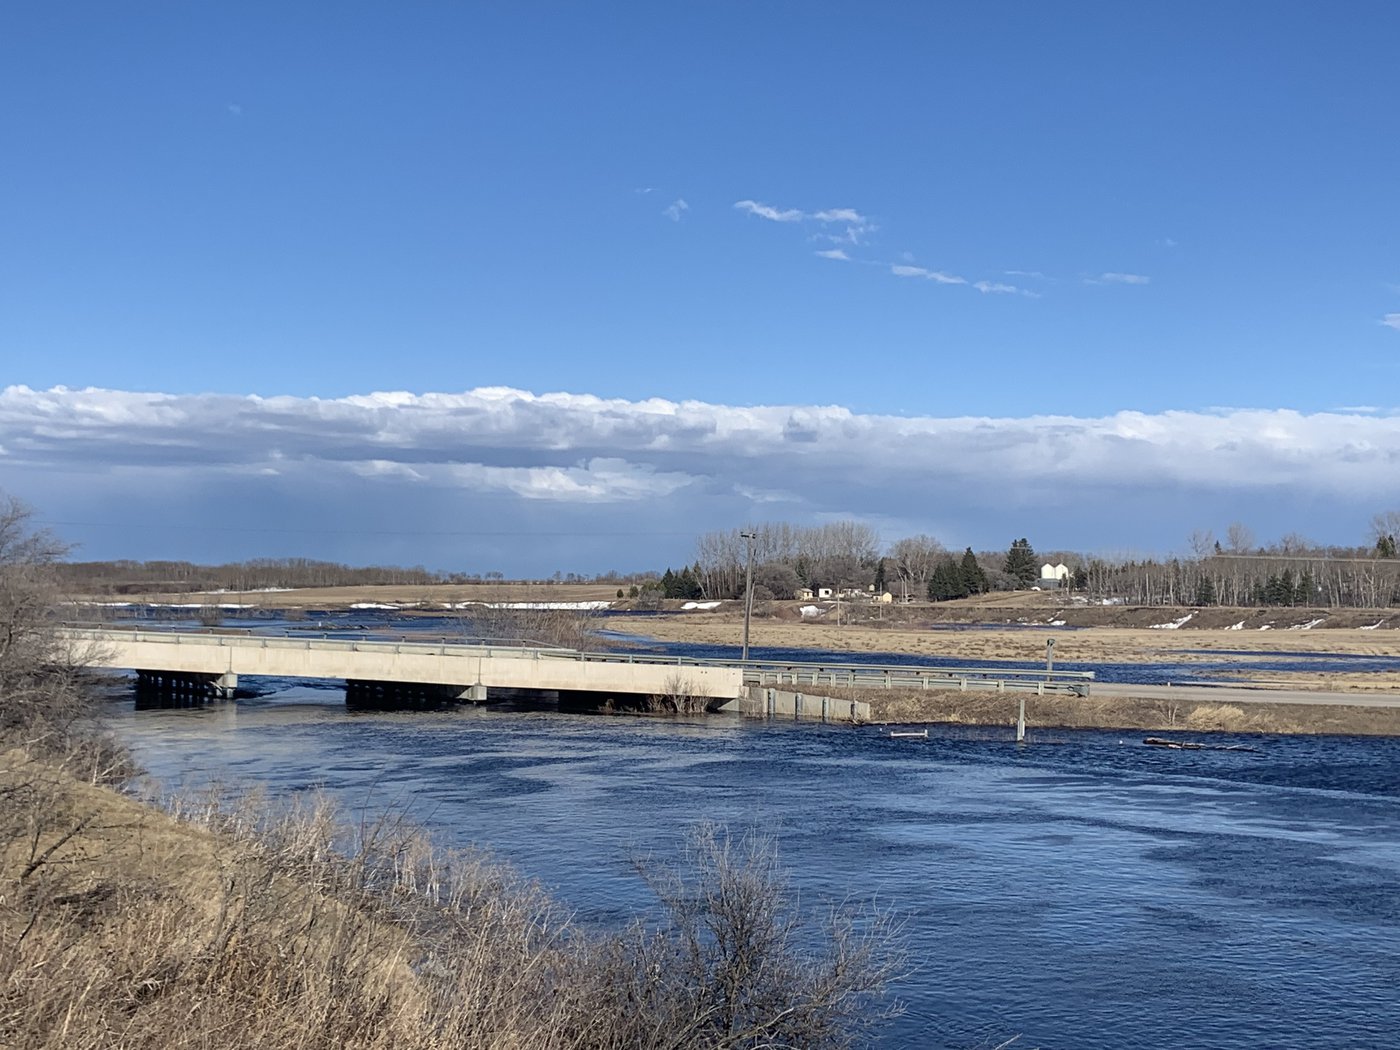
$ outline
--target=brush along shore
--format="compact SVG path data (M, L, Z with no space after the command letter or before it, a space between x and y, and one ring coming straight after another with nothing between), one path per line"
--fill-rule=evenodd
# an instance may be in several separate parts
M888 916L837 909L824 922L798 910L767 841L701 826L674 867L638 864L639 875L655 896L650 918L610 934L580 927L538 886L483 853L442 851L417 830L392 820L348 826L324 803L280 809L255 798L233 806L210 799L175 798L167 810L76 778L59 763L13 748L0 755L0 1044L8 1048L192 1050L211 1046L386 1050L726 1047L769 1045L840 1047L863 1043L873 1028L898 1009L883 993L902 965Z
M1283 734L1316 734L1400 736L1400 707L1379 707L1258 702L1238 704L1203 701L1091 695L1087 697L945 690L916 691L823 687L820 692L837 698L863 700L871 705L871 722L885 724L943 724L1010 727L1015 725L1020 695L1025 697L1027 724L1034 727Z

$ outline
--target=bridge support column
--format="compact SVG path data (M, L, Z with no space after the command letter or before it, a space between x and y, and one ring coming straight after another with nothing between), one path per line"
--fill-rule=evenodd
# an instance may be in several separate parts
M188 706L201 704L211 699L233 699L238 677L231 673L221 674L137 669L136 698L138 708Z
M346 681L346 703L348 707L378 710L441 708L475 700L475 691L480 690L480 703L485 701L485 686L472 686L464 690L462 686L427 683L351 679Z

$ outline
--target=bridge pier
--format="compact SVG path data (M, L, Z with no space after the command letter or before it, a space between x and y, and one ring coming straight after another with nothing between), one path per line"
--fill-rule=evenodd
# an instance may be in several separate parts
M346 679L346 703L348 707L375 710L439 708L464 703L485 703L487 699L487 686L479 684L468 686L410 682Z
M213 673L138 669L137 673L136 690L138 706L189 706L213 699L224 700L233 698L237 685L237 675L231 672Z

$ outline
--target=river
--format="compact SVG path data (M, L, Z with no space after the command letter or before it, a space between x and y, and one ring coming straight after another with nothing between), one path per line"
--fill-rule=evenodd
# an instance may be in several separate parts
M352 810L393 806L408 810L449 844L483 844L551 887L586 922L616 925L646 906L646 892L629 864L636 853L672 854L690 822L705 817L772 832L803 901L869 896L900 911L917 971L895 989L909 1010L883 1034L882 1047L986 1048L1019 1034L1016 1046L1075 1049L1395 1046L1400 1011L1400 741L1369 738L1255 738L1259 752L1161 752L1127 732L1042 732L1021 748L997 730L933 731L929 740L890 739L877 729L710 719L685 721L488 710L406 713L347 713L339 687L263 679L248 699L187 709L136 711L131 700L113 701L112 722L153 775L169 787L219 781L288 795L320 785Z

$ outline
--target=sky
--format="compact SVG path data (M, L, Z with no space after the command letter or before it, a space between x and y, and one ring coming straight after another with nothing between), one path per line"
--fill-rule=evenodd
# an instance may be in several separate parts
M19 2L0 9L0 484L88 557L223 559L295 556L519 575L655 568L690 560L698 533L761 521L866 520L886 539L928 532L952 547L1002 548L1024 535L1038 548L1128 555L1183 551L1188 533L1244 521L1262 541L1296 531L1323 543L1362 544L1371 515L1400 506L1400 10L1395 4L1013 3L403 4Z

